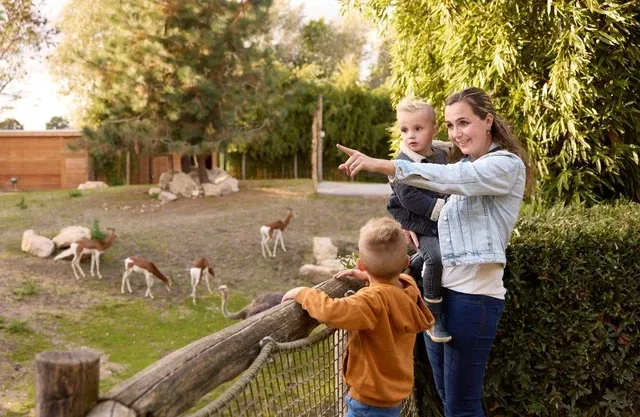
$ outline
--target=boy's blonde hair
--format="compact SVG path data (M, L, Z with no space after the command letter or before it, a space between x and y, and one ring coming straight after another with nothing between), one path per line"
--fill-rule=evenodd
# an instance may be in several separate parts
M359 254L360 260L367 272L376 277L384 280L388 279L392 279L398 276L406 266L407 262L407 254L406 243L403 232L399 223L389 218L376 218L368 221L360 230L359 244Z
M396 108L396 113L405 112L414 113L423 110L427 112L428 116L433 124L437 123L436 122L436 115L435 110L426 100L411 96L401 99Z

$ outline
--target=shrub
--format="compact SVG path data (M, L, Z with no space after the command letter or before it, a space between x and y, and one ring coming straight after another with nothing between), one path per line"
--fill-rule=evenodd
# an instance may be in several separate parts
M596 206L590 209L580 208L552 209L542 213L526 212L522 214L510 243L504 281L507 288L506 306L488 368L485 386L486 409L494 411L492 415L526 416L638 416L640 400L640 357L638 347L638 312L640 308L640 264L637 257L640 252L640 204L623 204L611 206Z
M28 208L28 204L26 202L24 197L21 197L21 198L17 204L16 203L16 207L17 207L24 210Z
M78 190L70 190L68 194L69 197L71 198L82 197L82 192Z
M96 219L94 219L90 230L91 232L91 239L103 241L107 238L108 234L100 228L99 221Z

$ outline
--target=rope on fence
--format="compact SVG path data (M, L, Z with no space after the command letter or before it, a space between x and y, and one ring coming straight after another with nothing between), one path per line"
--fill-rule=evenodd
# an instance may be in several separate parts
M187 417L196 417L288 416L331 417L342 416L346 414L344 399L347 388L342 379L342 361L346 347L346 331L325 328L306 338L281 344L268 336L260 341L261 351L247 370L222 394L206 406ZM418 416L412 396L404 404L402 417Z

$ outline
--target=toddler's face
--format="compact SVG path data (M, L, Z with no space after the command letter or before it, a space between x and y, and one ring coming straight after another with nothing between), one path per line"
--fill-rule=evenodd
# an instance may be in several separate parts
M433 138L437 132L437 128L434 122L431 118L427 110L423 109L415 112L397 112L397 120L403 142L408 148L417 153L425 156L431 154L431 146Z

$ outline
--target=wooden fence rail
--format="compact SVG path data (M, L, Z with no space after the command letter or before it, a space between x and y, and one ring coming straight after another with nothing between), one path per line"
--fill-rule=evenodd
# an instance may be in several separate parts
M93 417L176 416L190 409L203 396L221 384L234 378L247 369L260 352L259 342L268 335L280 342L291 341L306 337L318 324L294 302L287 302L190 344L168 355L129 379L122 382L98 398L97 403L86 416ZM81 404L71 410L45 406L44 401L51 401L51 396L43 388L64 385L66 396L73 397L66 402L74 403L87 398L87 393L98 392L98 379L62 371L48 372L38 376L36 417L85 417ZM346 291L358 289L363 285L355 279L347 278L339 280L332 279L316 286L332 297L343 297ZM38 354L37 367L52 369L48 353Z

